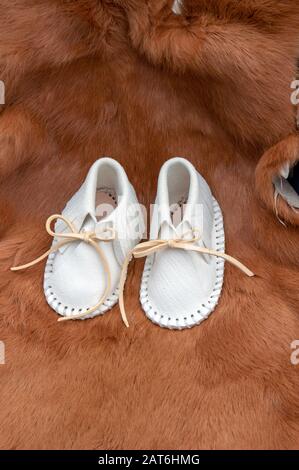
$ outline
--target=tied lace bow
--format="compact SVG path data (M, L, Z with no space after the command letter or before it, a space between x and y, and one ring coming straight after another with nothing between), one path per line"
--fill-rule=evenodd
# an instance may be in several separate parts
M114 228L107 228L102 233L88 232L78 232L71 222L61 215L54 215L49 217L46 223L46 229L49 235L55 238L62 240L41 256L29 263L21 266L11 268L12 272L28 268L38 263L67 244L76 241L82 241L89 244L94 247L102 262L106 276L106 285L105 290L101 298L97 304L83 313L76 315L61 318L57 321L63 321L74 320L83 318L99 309L109 295L111 290L111 274L109 264L105 255L98 242L109 242L116 239L116 233ZM133 248L126 257L121 271L119 287L119 305L122 318L126 326L129 327L124 304L124 291L128 268L130 263L133 258L143 258L162 251L167 248L185 250L222 258L236 267L250 277L254 276L254 273L238 260L229 255L207 248L193 245L201 239L199 235L195 236L196 230L194 230L192 239L184 239L189 234L186 234L180 239L161 240L163 239L151 240L140 243ZM54 220L62 220L69 228L71 232L63 233L56 233L51 229L51 225Z

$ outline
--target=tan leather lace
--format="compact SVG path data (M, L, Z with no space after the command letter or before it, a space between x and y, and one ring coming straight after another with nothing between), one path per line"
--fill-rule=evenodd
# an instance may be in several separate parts
M31 262L21 266L11 268L12 271L19 271L33 266L43 260L66 244L78 241L82 241L89 244L94 247L101 259L106 276L106 285L104 293L98 303L84 312L76 315L61 318L57 321L62 321L75 320L83 318L99 309L110 294L111 286L111 274L109 264L105 255L98 242L109 242L116 239L116 234L114 228L106 228L102 233L88 232L78 232L74 225L62 215L52 215L47 220L46 225L46 229L49 235L62 241L55 244L52 248L36 259ZM128 267L132 258L142 258L159 252L167 248L179 249L196 252L222 258L238 268L248 276L252 277L255 274L247 268L244 264L229 255L210 249L193 245L200 239L200 236L194 236L197 231L193 231L193 237L191 239L151 240L140 243L133 248L126 257L121 271L119 287L119 305L122 318L126 326L129 327L124 304L124 291ZM71 232L55 233L51 228L52 221L62 220L69 228Z

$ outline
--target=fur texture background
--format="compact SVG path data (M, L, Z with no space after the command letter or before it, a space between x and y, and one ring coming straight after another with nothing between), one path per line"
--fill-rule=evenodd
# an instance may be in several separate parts
M185 0L182 15L173 15L170 0L0 0L0 78L6 84L6 103L0 111L0 339L6 344L6 365L1 365L0 448L104 449L147 449L246 448L290 449L299 447L299 368L290 364L291 343L299 337L299 217L280 200L278 209L288 226L281 225L274 214L271 177L283 161L295 161L299 154L299 144L295 129L295 112L290 101L290 84L296 75L296 58L299 54L299 2L292 0ZM143 261L132 263L125 295L132 328L124 329L117 307L103 317L89 321L58 324L56 316L45 303L42 290L43 265L19 274L9 272L9 266L35 258L50 245L43 224L50 214L59 212L82 182L93 160L106 154L119 160L125 167L142 203L153 202L160 165L171 156L189 157L209 183L224 212L228 254L238 257L258 274L251 280L227 265L224 288L219 307L205 323L189 331L176 332L159 329L144 317L138 303L140 277Z

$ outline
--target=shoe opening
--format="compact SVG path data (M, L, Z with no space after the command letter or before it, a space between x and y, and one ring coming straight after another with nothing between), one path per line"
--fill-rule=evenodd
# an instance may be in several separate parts
M185 204L186 206L189 197L190 185L190 175L189 171L187 167L181 163L175 163L169 167L167 177L167 185L168 189L169 205L171 214L172 222L175 227L180 224L183 218L184 214Z
M117 206L119 202L119 197L123 195L123 187L121 181L120 176L115 167L108 163L104 163L100 168L98 174L96 194L96 216L97 220L102 220L113 212Z

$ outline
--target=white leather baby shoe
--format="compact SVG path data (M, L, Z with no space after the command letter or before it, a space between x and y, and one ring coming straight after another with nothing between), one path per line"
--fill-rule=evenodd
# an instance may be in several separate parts
M92 165L85 181L79 190L67 204L61 215L54 215L49 218L46 225L48 233L54 237L52 248L42 256L31 263L12 269L18 270L27 268L47 257L44 279L44 291L48 304L59 314L65 318L60 320L79 319L87 319L104 313L111 309L117 302L119 297L119 286L123 264L130 254L132 249L142 238L144 227L143 215L134 190L122 166L114 160L109 158L101 158ZM56 220L54 232L50 226Z
M147 256L141 285L140 298L142 306L148 318L159 326L174 329L189 328L199 324L210 315L217 305L222 290L224 271L224 260L228 261L243 271L249 276L253 276L252 272L235 259L224 253L225 242L222 213L217 202L213 197L208 184L195 169L191 163L181 158L173 158L164 164L159 175L158 190L152 218L150 242L141 243L133 250L133 254L136 258Z

